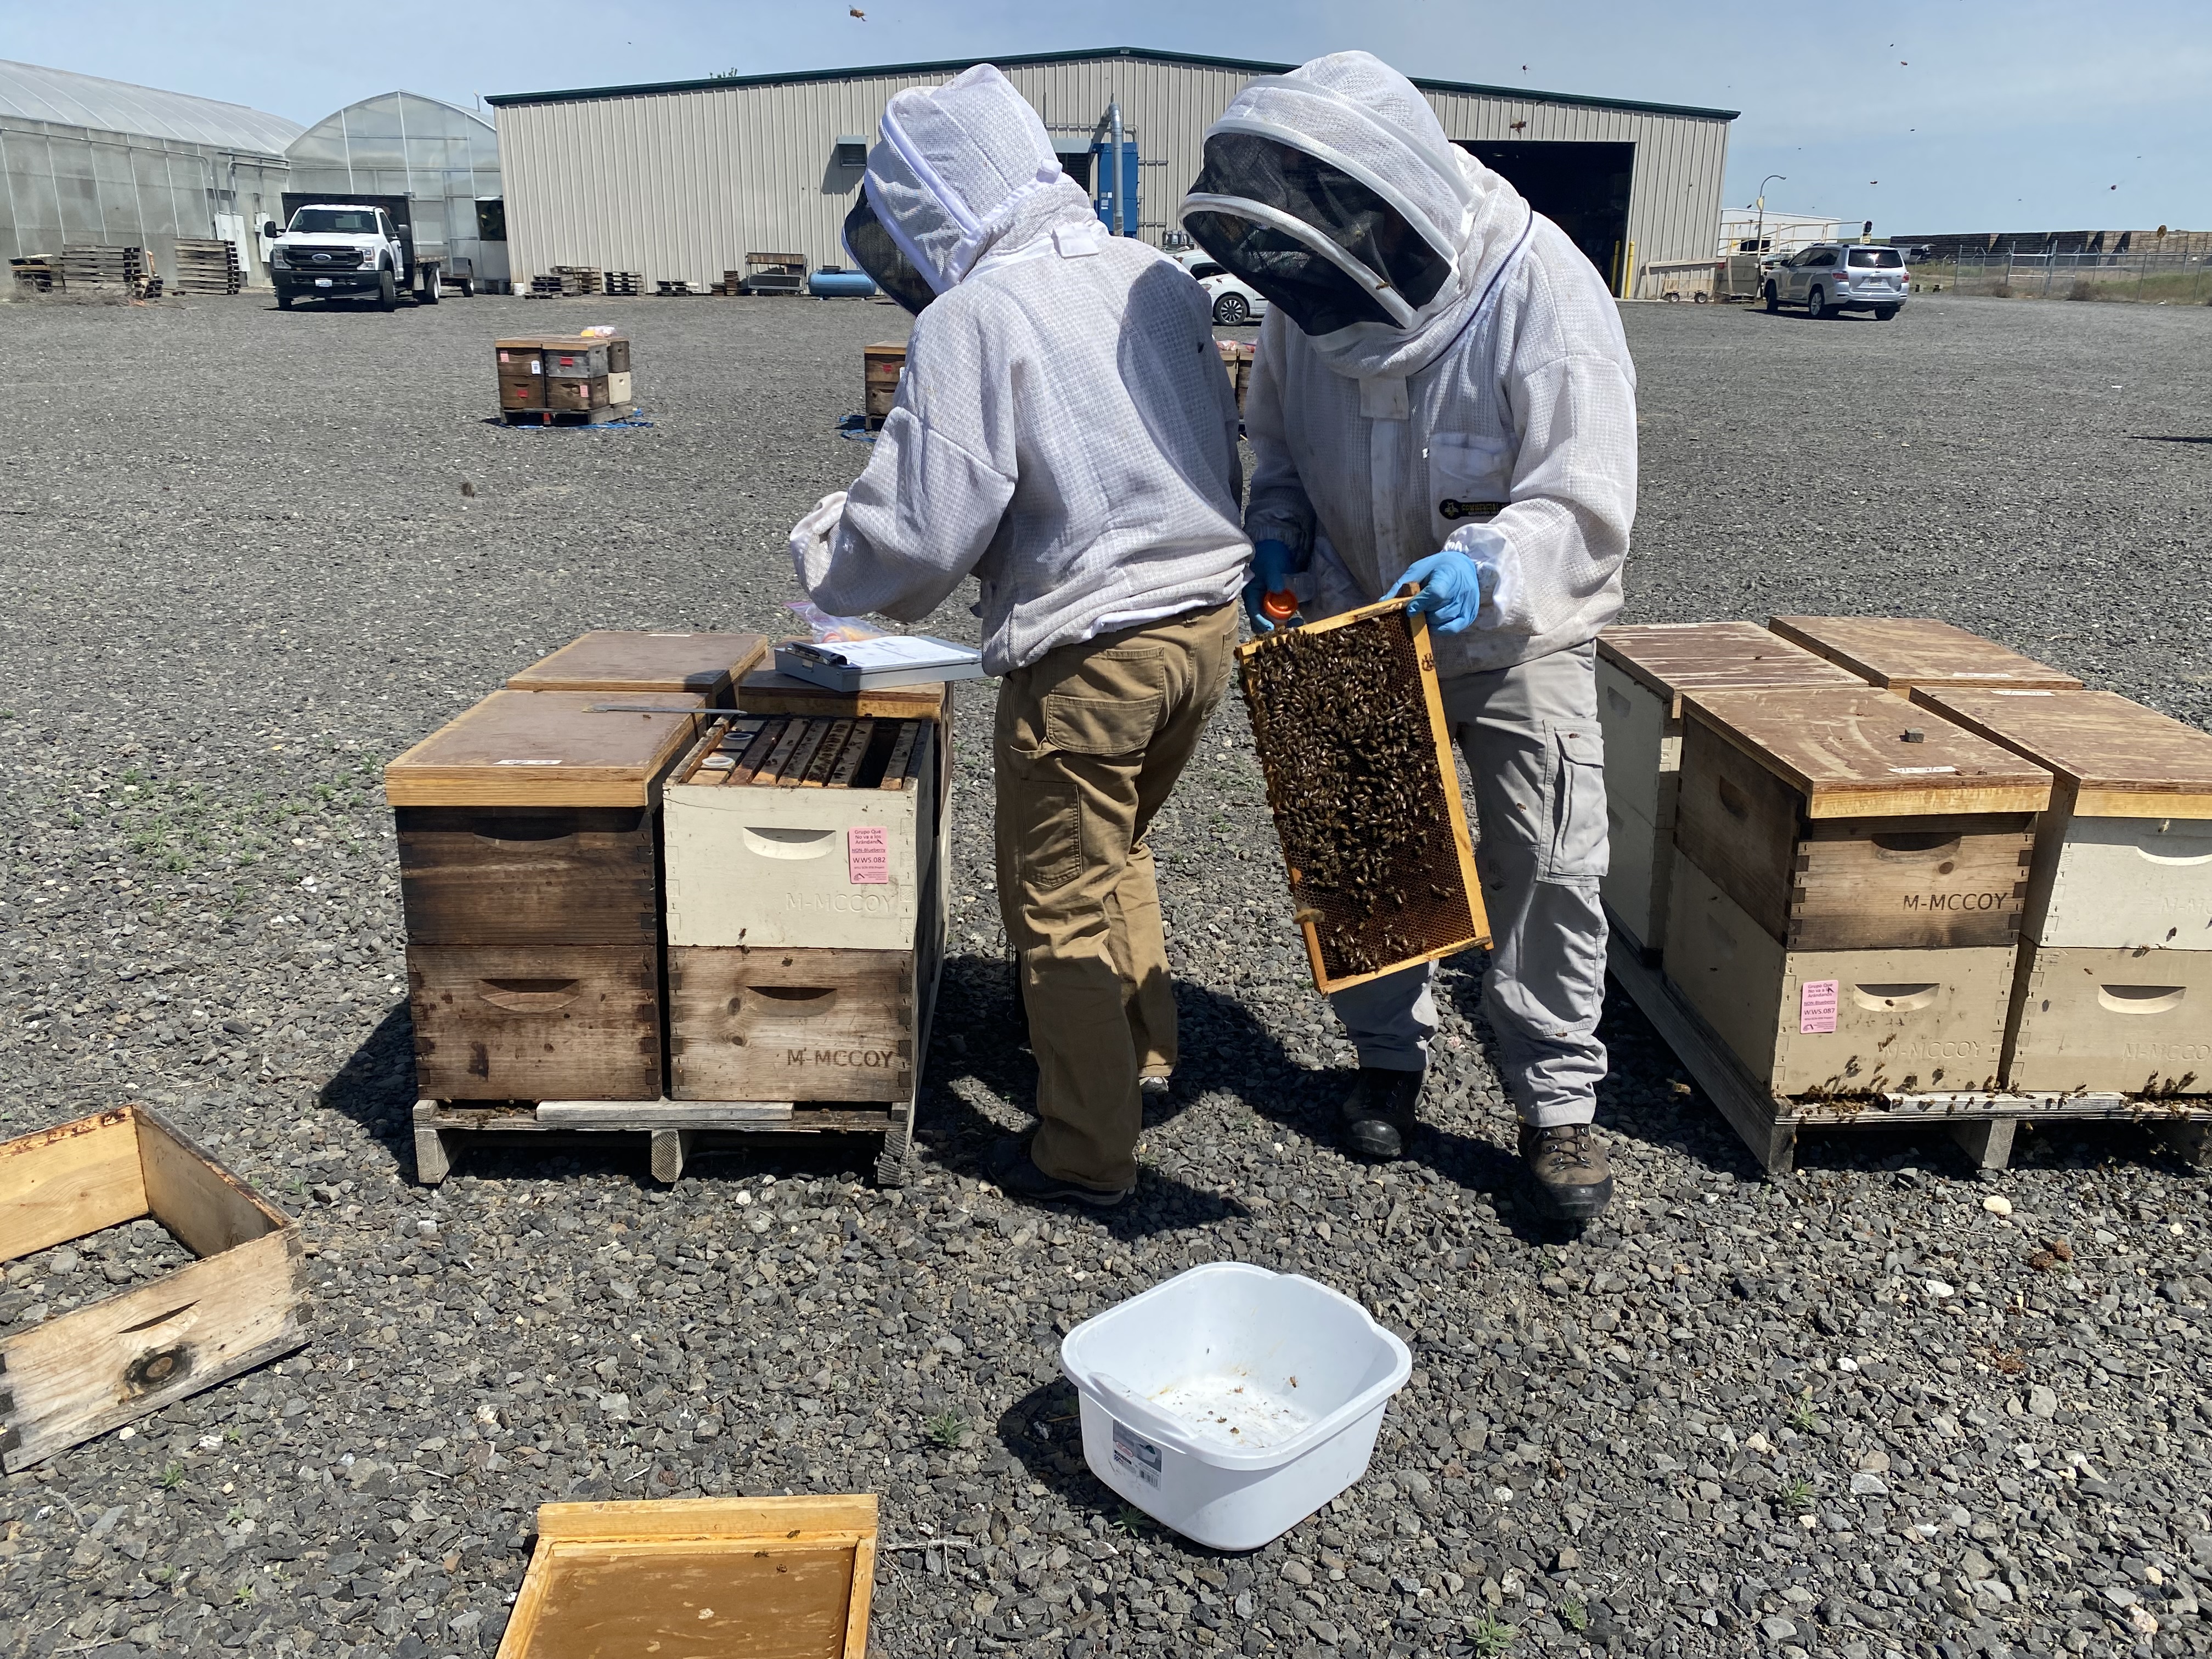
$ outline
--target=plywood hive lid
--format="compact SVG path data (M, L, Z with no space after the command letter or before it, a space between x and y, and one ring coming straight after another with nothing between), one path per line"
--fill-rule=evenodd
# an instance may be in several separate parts
M2053 779L2046 769L1899 696L1862 684L1847 687L1787 687L1690 692L1683 697L1685 720L1706 726L1803 797L1808 817L1900 817L2039 811L2048 805ZM1922 734L1917 741L1905 738L1908 730Z
M671 713L591 713L604 693L500 690L387 764L385 774L386 796L392 805L641 805L650 804L660 778L695 733L696 717L684 710L704 708L703 698L690 694L663 694Z
M2073 811L2081 816L2212 818L2212 735L2108 690L1993 690L1922 688L1913 699L1969 730L2047 768L2075 787Z
M1670 716L1680 716L1680 693L1692 690L1863 683L1859 677L1749 621L1720 621L1692 623L1617 625L1601 631L1597 644L1600 655L1669 702Z
M741 676L737 697L738 709L749 714L832 714L914 719L943 719L949 683L936 683L844 693L763 667Z
M1770 618L1770 629L1779 635L1846 668L1873 684L1903 693L1917 685L1987 686L2078 690L2081 681L1966 630L1935 618L1779 617Z
M763 658L767 637L755 633L593 631L587 633L508 679L508 689L520 690L634 690L642 692L692 692L709 698L719 696Z

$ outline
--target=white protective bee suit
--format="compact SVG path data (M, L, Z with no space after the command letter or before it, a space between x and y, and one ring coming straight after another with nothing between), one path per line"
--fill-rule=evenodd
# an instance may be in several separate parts
M972 573L980 578L984 665L1000 679L994 738L998 897L1020 975L1038 1079L1039 1128L1027 1154L1040 1181L1110 1203L1134 1185L1142 1079L1166 1078L1177 1059L1175 1008L1147 829L1190 757L1226 684L1249 547L1241 526L1237 407L1212 339L1208 300L1192 276L1152 247L1104 234L1084 191L1065 176L1040 118L988 65L890 100L845 238L854 259L918 314L895 404L865 472L846 496L830 496L793 531L792 548L804 585L826 611L921 620Z
M921 310L896 401L862 477L803 520L793 541L802 580L824 611L919 622L971 574L980 579L985 667L1000 676L1060 645L1234 598L1250 554L1237 510L1243 481L1235 400L1212 343L1203 290L1155 249L1106 234L1084 191L1065 175L1040 118L996 69L982 64L942 87L904 92L890 100L846 238L849 252L896 297Z
M1508 1087L1524 1121L1540 1127L1589 1122L1607 1059L1599 1040L1607 930L1598 891L1608 851L1592 641L1618 611L1636 490L1635 377L1613 300L1586 257L1504 180L1449 142L1425 100L1406 78L1368 54L1347 52L1249 84L1207 135L1206 167L1182 208L1194 238L1276 301L1262 328L1245 415L1255 464L1245 526L1255 542L1280 540L1305 564L1296 584L1312 618L1389 596L1410 566L1449 547L1484 569L1481 611L1468 632L1432 635L1445 703L1474 779L1480 876L1495 938L1485 997ZM1425 967L1369 982L1332 999L1366 1067L1412 1073L1424 1067L1437 1020Z

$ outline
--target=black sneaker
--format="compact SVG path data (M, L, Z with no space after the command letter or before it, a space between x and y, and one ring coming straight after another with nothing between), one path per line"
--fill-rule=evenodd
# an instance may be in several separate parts
M1103 1190L1049 1176L1035 1165L1029 1139L1007 1139L998 1145L987 1162L986 1177L1007 1197L1039 1204L1075 1200L1097 1207L1112 1207L1123 1202L1133 1190L1133 1185L1116 1190Z
M1416 1103L1425 1080L1425 1072L1362 1067L1340 1108L1346 1148L1358 1156L1382 1162L1401 1158L1413 1133Z
M1557 1218L1577 1221L1596 1216L1606 1208L1613 1193L1609 1162L1590 1125L1580 1124L1540 1128L1523 1124L1519 1130L1519 1150L1541 1202Z

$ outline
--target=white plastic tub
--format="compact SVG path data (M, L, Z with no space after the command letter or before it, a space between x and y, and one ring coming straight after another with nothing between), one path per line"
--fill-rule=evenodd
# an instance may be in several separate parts
M1196 1542L1224 1550L1253 1550L1285 1532L1364 1474L1388 1402L1411 1376L1408 1348L1348 1297L1310 1279L1239 1263L1215 1263L1190 1270L1076 1327L1062 1341L1061 1366L1078 1390L1085 1459L1099 1479L1133 1505Z

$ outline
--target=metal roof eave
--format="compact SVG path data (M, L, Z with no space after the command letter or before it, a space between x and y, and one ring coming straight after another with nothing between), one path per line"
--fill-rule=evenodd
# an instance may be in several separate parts
M819 70L527 93L484 95L486 103L500 107L584 101L708 90L727 90L795 83L939 73L956 73L985 61L1005 68L1117 58L1138 58L1256 75L1285 73L1297 65L1125 46ZM1413 85L1428 91L1711 120L1733 121L1741 112L1413 77Z

